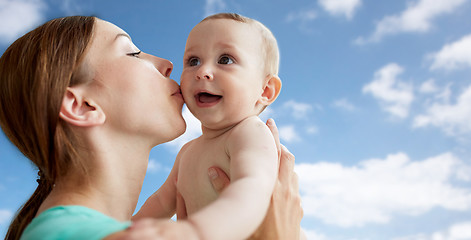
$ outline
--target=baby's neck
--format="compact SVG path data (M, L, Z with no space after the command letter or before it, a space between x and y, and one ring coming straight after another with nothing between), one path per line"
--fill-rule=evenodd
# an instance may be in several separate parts
M206 139L214 139L219 137L223 135L228 132L238 124L238 123L219 129L212 129L202 125L202 137Z
M240 123L245 120L249 118L253 118L253 117L257 118L259 116L250 116L248 117L243 119L239 121L223 127L215 129L213 128L208 127L203 124L202 125L202 137L205 139L214 139L219 137L223 135L228 132Z

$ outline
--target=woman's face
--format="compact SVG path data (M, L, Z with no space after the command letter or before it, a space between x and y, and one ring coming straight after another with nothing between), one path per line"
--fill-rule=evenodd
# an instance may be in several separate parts
M158 144L172 140L182 134L186 127L181 113L183 101L178 84L169 78L173 66L170 61L141 52L133 43L128 35L120 28L108 22L98 19L96 24L94 37L85 59L85 63L91 68L93 79L90 84L90 91L97 103L102 109L106 116L105 123L114 130L127 134L142 136L152 139L152 144Z

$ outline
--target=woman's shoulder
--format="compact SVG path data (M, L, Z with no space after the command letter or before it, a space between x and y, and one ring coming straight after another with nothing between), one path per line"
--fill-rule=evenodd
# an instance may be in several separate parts
M25 230L22 235L21 240L40 239L101 239L112 233L126 229L130 224L130 222L120 222L98 211L82 206L57 206L46 210L32 220Z

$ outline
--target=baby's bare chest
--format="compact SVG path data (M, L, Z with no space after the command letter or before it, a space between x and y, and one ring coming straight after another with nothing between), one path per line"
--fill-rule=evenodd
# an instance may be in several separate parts
M201 142L194 142L194 144L189 145L187 149L180 157L179 169L177 187L185 201L188 214L190 214L205 206L216 199L218 194L214 190L211 184L208 174L208 168L215 166L220 168L230 176L230 160L223 143L215 141L211 142Z

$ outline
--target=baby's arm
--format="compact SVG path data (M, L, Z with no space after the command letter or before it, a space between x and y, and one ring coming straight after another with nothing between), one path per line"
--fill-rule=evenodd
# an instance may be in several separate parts
M235 127L230 134L227 144L227 152L230 157L230 169L231 183L221 194L218 199L206 207L192 215L188 219L196 228L200 235L201 239L246 239L252 234L261 223L265 215L268 208L276 179L278 170L278 158L276 146L272 135L268 127L259 119L255 117L245 120Z
M138 212L134 215L132 219L133 221L148 217L157 218L170 218L175 214L176 210L176 197L177 195L176 182L178 174L179 158L180 154L185 148L185 145L180 151L176 159L173 167L168 177L162 186L154 193L149 197Z

